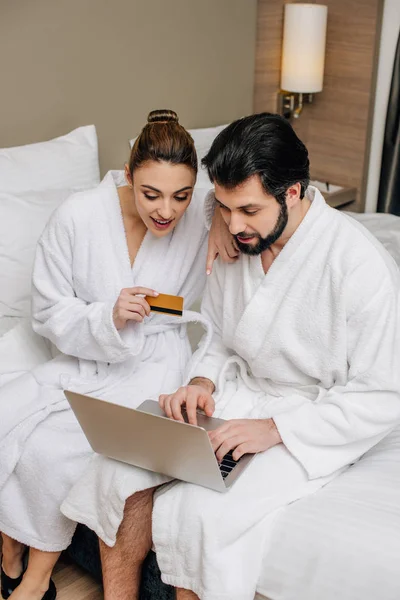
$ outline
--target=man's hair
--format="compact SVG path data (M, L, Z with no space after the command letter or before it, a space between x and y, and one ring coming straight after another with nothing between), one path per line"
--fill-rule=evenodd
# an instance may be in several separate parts
M261 113L242 118L232 123L221 132L214 141L208 153L201 162L207 169L211 181L223 187L232 189L243 183L249 178L255 175L259 176L264 190L271 195L281 204L285 202L286 194L289 187L297 183L301 185L301 197L302 199L309 184L309 164L308 151L296 134L288 121L279 115L268 113Z

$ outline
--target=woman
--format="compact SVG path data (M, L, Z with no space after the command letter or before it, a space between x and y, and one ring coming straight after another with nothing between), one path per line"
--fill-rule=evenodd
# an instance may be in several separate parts
M203 193L193 191L198 167L193 140L172 111L153 111L133 148L124 172L109 172L97 189L72 195L52 216L38 244L33 279L33 325L36 332L50 340L61 354L52 360L4 386L0 391L0 528L3 538L2 597L14 600L52 600L57 596L51 573L61 551L69 545L76 525L61 514L60 505L85 466L92 452L63 394L66 388L134 407L146 399L177 388L181 382L185 366L191 354L184 324L201 316L185 312L182 319L152 313L144 296L156 296L158 292L183 296L188 307L201 293L205 282L206 230L203 224ZM28 564L24 576L23 554L25 545L30 547ZM230 236L226 233L226 250L236 256Z

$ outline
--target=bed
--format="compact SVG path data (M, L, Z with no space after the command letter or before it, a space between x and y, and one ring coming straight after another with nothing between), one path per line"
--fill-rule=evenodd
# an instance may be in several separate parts
M400 561L400 426L338 478L318 492L279 511L274 517L274 526L270 537L266 542L263 566L256 597L261 600L400 600L400 579L398 568ZM0 150L0 384L52 357L52 348L32 331L30 324L29 290L27 280L31 268L34 238L44 225L46 217L70 190L83 189L96 185L99 179L96 133L94 127L80 128L62 138L20 149ZM347 213L362 223L382 242L400 267L400 218L392 215ZM80 527L70 550L71 556L99 578L100 574L97 544L94 534ZM161 584L154 555L148 560L142 597L160 600L173 597L171 589ZM17 200L21 203L27 227L23 239L11 244L5 241L12 224L6 220L14 214ZM66 152L69 166L61 181L46 176L50 169L57 169L57 159L65 168ZM206 150L205 131L212 141L213 133L208 130L200 130L197 140L202 153ZM43 174L46 166L45 190L38 188L44 181L37 177L38 170ZM195 329L190 332L194 346L201 333ZM17 189L22 179L27 189ZM18 162L24 173L23 179L18 172ZM33 164L30 177L26 164ZM43 198L48 203L43 211Z

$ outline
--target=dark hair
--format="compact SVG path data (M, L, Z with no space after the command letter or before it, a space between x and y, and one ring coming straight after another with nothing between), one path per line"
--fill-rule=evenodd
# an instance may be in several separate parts
M135 170L144 163L150 161L164 161L176 164L183 164L189 166L197 175L197 157L193 139L187 131L179 123L178 115L172 110L156 110L149 113L147 123L136 140L132 148L129 163L129 170L132 176Z
M288 188L296 183L301 183L301 197L302 199L309 184L309 165L308 152L304 144L299 139L288 121L279 115L267 113L261 113L239 119L228 126L217 136L202 163L207 169L211 181L231 189L236 187L252 176L259 175L263 187L267 193L275 197L280 204L284 203Z

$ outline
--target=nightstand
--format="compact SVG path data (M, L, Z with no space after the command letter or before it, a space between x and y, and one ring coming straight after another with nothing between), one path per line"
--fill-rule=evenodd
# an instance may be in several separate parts
M350 204L356 201L357 192L357 188L348 188L335 185L329 184L313 180L315 181L310 181L310 185L317 187L324 197L328 205L334 208L341 208Z

